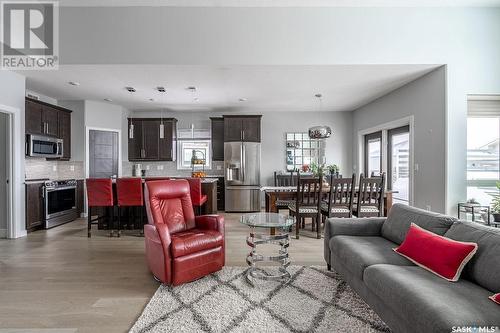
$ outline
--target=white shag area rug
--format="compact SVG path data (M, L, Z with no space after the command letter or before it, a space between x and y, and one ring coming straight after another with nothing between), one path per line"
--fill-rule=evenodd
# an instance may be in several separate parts
M222 270L194 282L175 287L160 286L130 331L132 333L159 332L294 332L389 332L388 328L381 320L340 277L337 273L328 271L323 267L290 266L288 269L292 275L292 279L286 284L272 281L260 281L253 286L248 283L244 275L246 267L226 267Z

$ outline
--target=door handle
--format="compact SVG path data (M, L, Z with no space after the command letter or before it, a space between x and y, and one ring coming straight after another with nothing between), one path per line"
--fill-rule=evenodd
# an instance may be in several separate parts
M242 140L245 141L245 132L246 131L242 130Z
M245 166L247 157L246 156L247 150L245 149L245 145L242 144L241 147L242 152L241 157L242 164L241 165L241 173L243 177L242 177L243 179L241 180L245 181Z

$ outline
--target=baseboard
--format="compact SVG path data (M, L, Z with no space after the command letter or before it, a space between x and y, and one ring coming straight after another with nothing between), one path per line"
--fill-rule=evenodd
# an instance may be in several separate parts
M0 229L0 238L7 238L7 229Z

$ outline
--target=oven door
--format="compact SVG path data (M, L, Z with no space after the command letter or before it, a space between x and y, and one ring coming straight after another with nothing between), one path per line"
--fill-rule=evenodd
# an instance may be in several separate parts
M53 189L45 189L45 216L46 220L66 214L70 211L76 209L76 186L69 186Z

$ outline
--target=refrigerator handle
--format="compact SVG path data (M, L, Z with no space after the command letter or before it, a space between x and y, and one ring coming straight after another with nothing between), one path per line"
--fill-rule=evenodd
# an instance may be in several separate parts
M246 152L245 146L242 142L241 149L241 165L242 181L245 181L245 176Z

